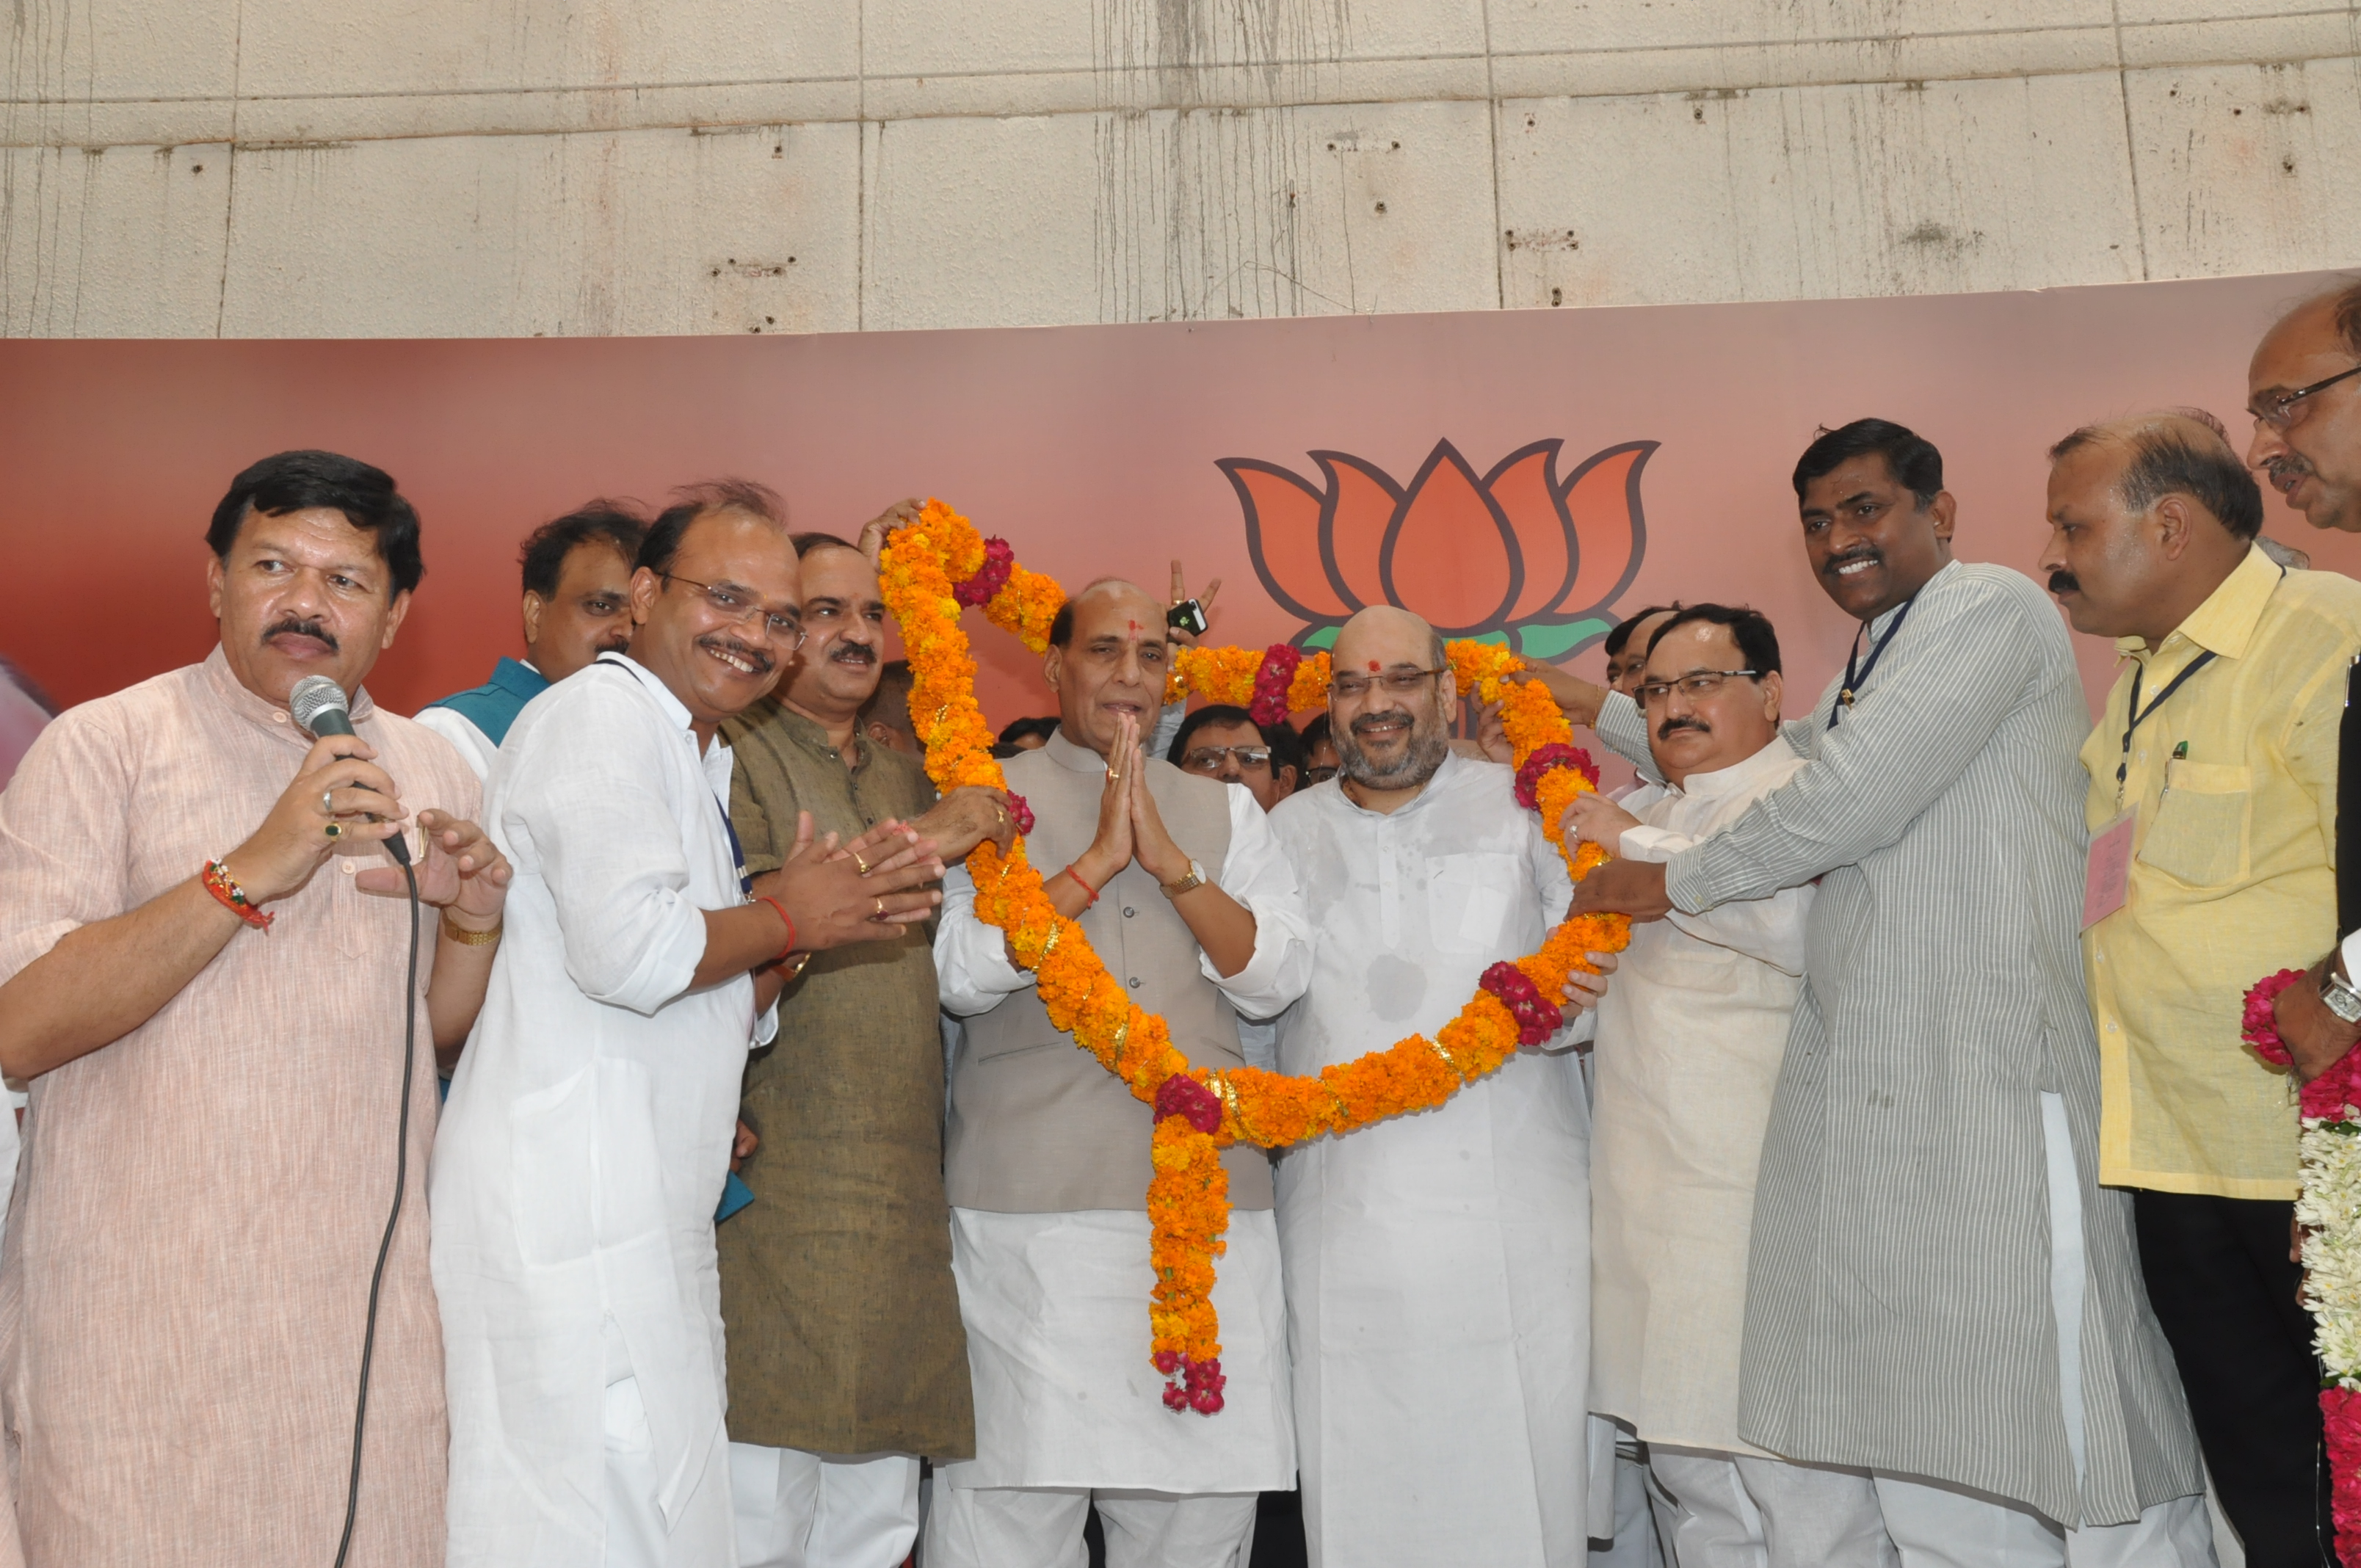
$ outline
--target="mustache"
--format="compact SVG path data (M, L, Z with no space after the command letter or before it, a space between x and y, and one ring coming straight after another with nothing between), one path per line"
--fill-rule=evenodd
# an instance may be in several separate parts
M259 639L264 644L283 634L303 635L320 641L332 652L340 651L340 644L335 635L318 620L291 616L282 619L267 629Z
M598 640L595 646L595 652L602 653L608 652L624 652L628 651L631 637L630 631L619 630L609 633Z
M752 664L756 674L768 674L775 666L775 657L767 651L744 642L725 633L712 632L697 639L697 645L709 651L726 652Z
M1367 734L1379 725L1404 724L1415 730L1418 721L1407 709L1399 707L1379 712L1361 715L1354 719L1349 728L1355 735Z
M2279 487L2290 480L2309 477L2314 472L2308 460L2299 455L2290 452L2272 458L2264 466L2273 485Z
M872 665L877 662L877 652L873 647L862 643L844 641L840 643L827 654L830 661L851 664Z
M2060 569L2052 572L2048 578L2048 588L2054 596L2080 592L2081 587L2077 576L2069 570Z
M1707 724L1692 717L1674 717L1666 719L1659 726L1656 734L1658 740L1668 740L1679 730L1693 729L1710 736L1711 731Z
M1823 568L1823 575L1833 576L1843 567L1856 562L1865 561L1874 564L1882 564L1883 559L1881 552L1872 547L1862 546L1829 558Z

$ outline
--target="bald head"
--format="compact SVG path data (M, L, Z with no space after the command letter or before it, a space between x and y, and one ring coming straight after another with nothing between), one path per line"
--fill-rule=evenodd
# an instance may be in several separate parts
M1143 739L1151 730L1163 696L1169 657L1163 606L1134 583L1111 578L1096 580L1061 607L1053 620L1043 676L1059 696L1061 733L1071 742L1108 756L1127 718Z
M1339 673L1351 670L1367 674L1400 665L1432 669L1446 663L1444 643L1426 620L1410 611L1390 606L1374 606L1356 612L1340 630L1332 652L1333 667Z
M2261 527L2261 494L2217 423L2201 411L2167 410L2077 430L2052 447L2048 511L2053 533L2039 563L2076 630L2097 636L2137 636L2152 647L2173 630L2237 567Z
M2348 282L2295 306L2266 334L2249 363L2248 410L2256 422L2245 458L2316 528L2361 532L2361 375L2347 374L2361 367L2361 283Z

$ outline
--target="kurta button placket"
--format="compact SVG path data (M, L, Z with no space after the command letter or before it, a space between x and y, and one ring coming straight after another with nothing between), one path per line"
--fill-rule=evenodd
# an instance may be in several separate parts
M1125 907L1122 912L1125 918L1132 918L1136 916L1137 911L1133 907Z

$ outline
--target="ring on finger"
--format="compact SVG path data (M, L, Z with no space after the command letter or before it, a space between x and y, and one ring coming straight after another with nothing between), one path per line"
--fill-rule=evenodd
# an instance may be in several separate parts
M870 874L870 866L858 851L854 850L852 855L856 861L861 875L864 877Z
M882 918L884 912L882 897L877 897L874 901L873 917Z
M324 815L333 817L335 813L333 804L333 789L324 789L321 800L322 808Z
M343 831L342 826L332 819L324 825L324 833L326 838L332 841L341 838Z

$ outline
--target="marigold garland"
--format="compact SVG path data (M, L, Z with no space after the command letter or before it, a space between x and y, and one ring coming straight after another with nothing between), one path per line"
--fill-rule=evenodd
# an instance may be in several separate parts
M1150 1187L1153 1363L1167 1378L1165 1404L1209 1415L1223 1408L1219 1322L1210 1297L1228 1222L1227 1179L1220 1151L1240 1141L1272 1148L1442 1105L1464 1084L1495 1070L1566 1003L1570 973L1594 970L1584 955L1623 948L1629 927L1622 916L1575 916L1554 928L1539 951L1488 970L1486 983L1432 1040L1417 1035L1306 1078L1242 1069L1192 1069L1161 1018L1135 1005L1093 950L1079 924L1056 914L1021 838L1005 856L987 839L968 856L979 919L1005 933L1016 961L1032 971L1050 1020L1156 1111ZM985 541L965 518L931 499L917 521L892 532L880 561L884 597L898 623L914 679L909 707L930 778L944 791L969 784L1005 787L974 692L975 666L960 617L962 587L986 572L985 618L1040 652L1064 593L1053 580L1017 565L1004 541ZM1454 641L1448 651L1462 690L1499 705L1504 730L1521 765L1538 761L1529 789L1544 829L1577 880L1607 857L1596 845L1567 846L1560 824L1567 805L1594 785L1565 718L1540 685L1508 681L1523 662L1497 645ZM1332 663L1324 652L1196 648L1177 652L1167 700L1190 694L1267 710L1281 699L1294 711L1323 705Z

